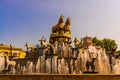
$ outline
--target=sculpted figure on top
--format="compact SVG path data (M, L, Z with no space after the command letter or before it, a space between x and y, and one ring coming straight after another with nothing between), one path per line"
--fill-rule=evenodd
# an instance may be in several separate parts
M50 36L50 43L54 44L56 41L64 41L66 43L70 44L71 42L71 37L70 24L70 18L68 17L65 23L66 24L62 24L64 23L64 17L62 14L59 19L57 24L56 25L52 27L52 32Z

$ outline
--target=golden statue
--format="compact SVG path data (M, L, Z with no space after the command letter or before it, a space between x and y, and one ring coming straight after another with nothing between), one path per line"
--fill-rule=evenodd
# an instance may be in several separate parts
M61 15L59 20L57 24L58 25L53 26L52 31L52 32L56 32L55 31L63 28L64 24L63 25L64 20L64 16L62 15Z
M65 23L64 27L65 31L70 31L70 18L68 17Z
M68 17L65 23L66 24L62 24L64 23L64 17L62 14L59 19L57 24L56 25L52 27L52 34L50 36L50 43L54 44L56 41L63 41L69 44L71 43L71 37L70 24L70 18Z
M78 39L75 37L74 44L76 48L78 48L80 43Z

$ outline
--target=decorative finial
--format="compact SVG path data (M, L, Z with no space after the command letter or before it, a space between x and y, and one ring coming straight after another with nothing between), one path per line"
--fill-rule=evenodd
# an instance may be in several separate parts
M64 21L64 16L62 14L59 19L58 23L63 23Z
M71 25L70 24L71 19L68 17L65 24Z

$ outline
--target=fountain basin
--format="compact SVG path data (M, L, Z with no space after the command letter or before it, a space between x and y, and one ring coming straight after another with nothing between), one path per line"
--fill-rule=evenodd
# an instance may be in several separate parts
M16 75L8 74L10 75L6 74L8 75L0 74L0 80L120 80L120 73L119 75L107 74L74 74L76 75L72 74L59 74L61 75L55 74L36 74L22 75L18 75L14 74Z

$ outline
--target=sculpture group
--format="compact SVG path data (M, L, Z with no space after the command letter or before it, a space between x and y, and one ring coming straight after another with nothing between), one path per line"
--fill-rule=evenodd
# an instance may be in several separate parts
M68 17L65 23L65 25L63 24L64 22L64 16L62 15L59 20L57 24L52 28L52 32L50 36L50 41L47 41L45 37L43 37L39 40L40 42L41 43L36 46L29 46L26 42L26 58L22 59L13 58L11 59L7 56L0 56L0 61L1 59L0 65L4 65L2 66L0 66L0 70L1 74L4 70L9 70L9 72L7 74L13 73L11 74L39 74L43 73L48 74L82 74L85 72L89 73L90 72L96 72L100 74L111 74L109 73L116 74L120 74L120 68L119 70L120 65L120 61L119 56L113 56L111 51L111 54L107 54L104 48L97 46L92 43L92 38L87 36L83 38L79 39L75 38L73 42L74 44L74 46L71 45L72 41L71 38L70 23L71 19Z

